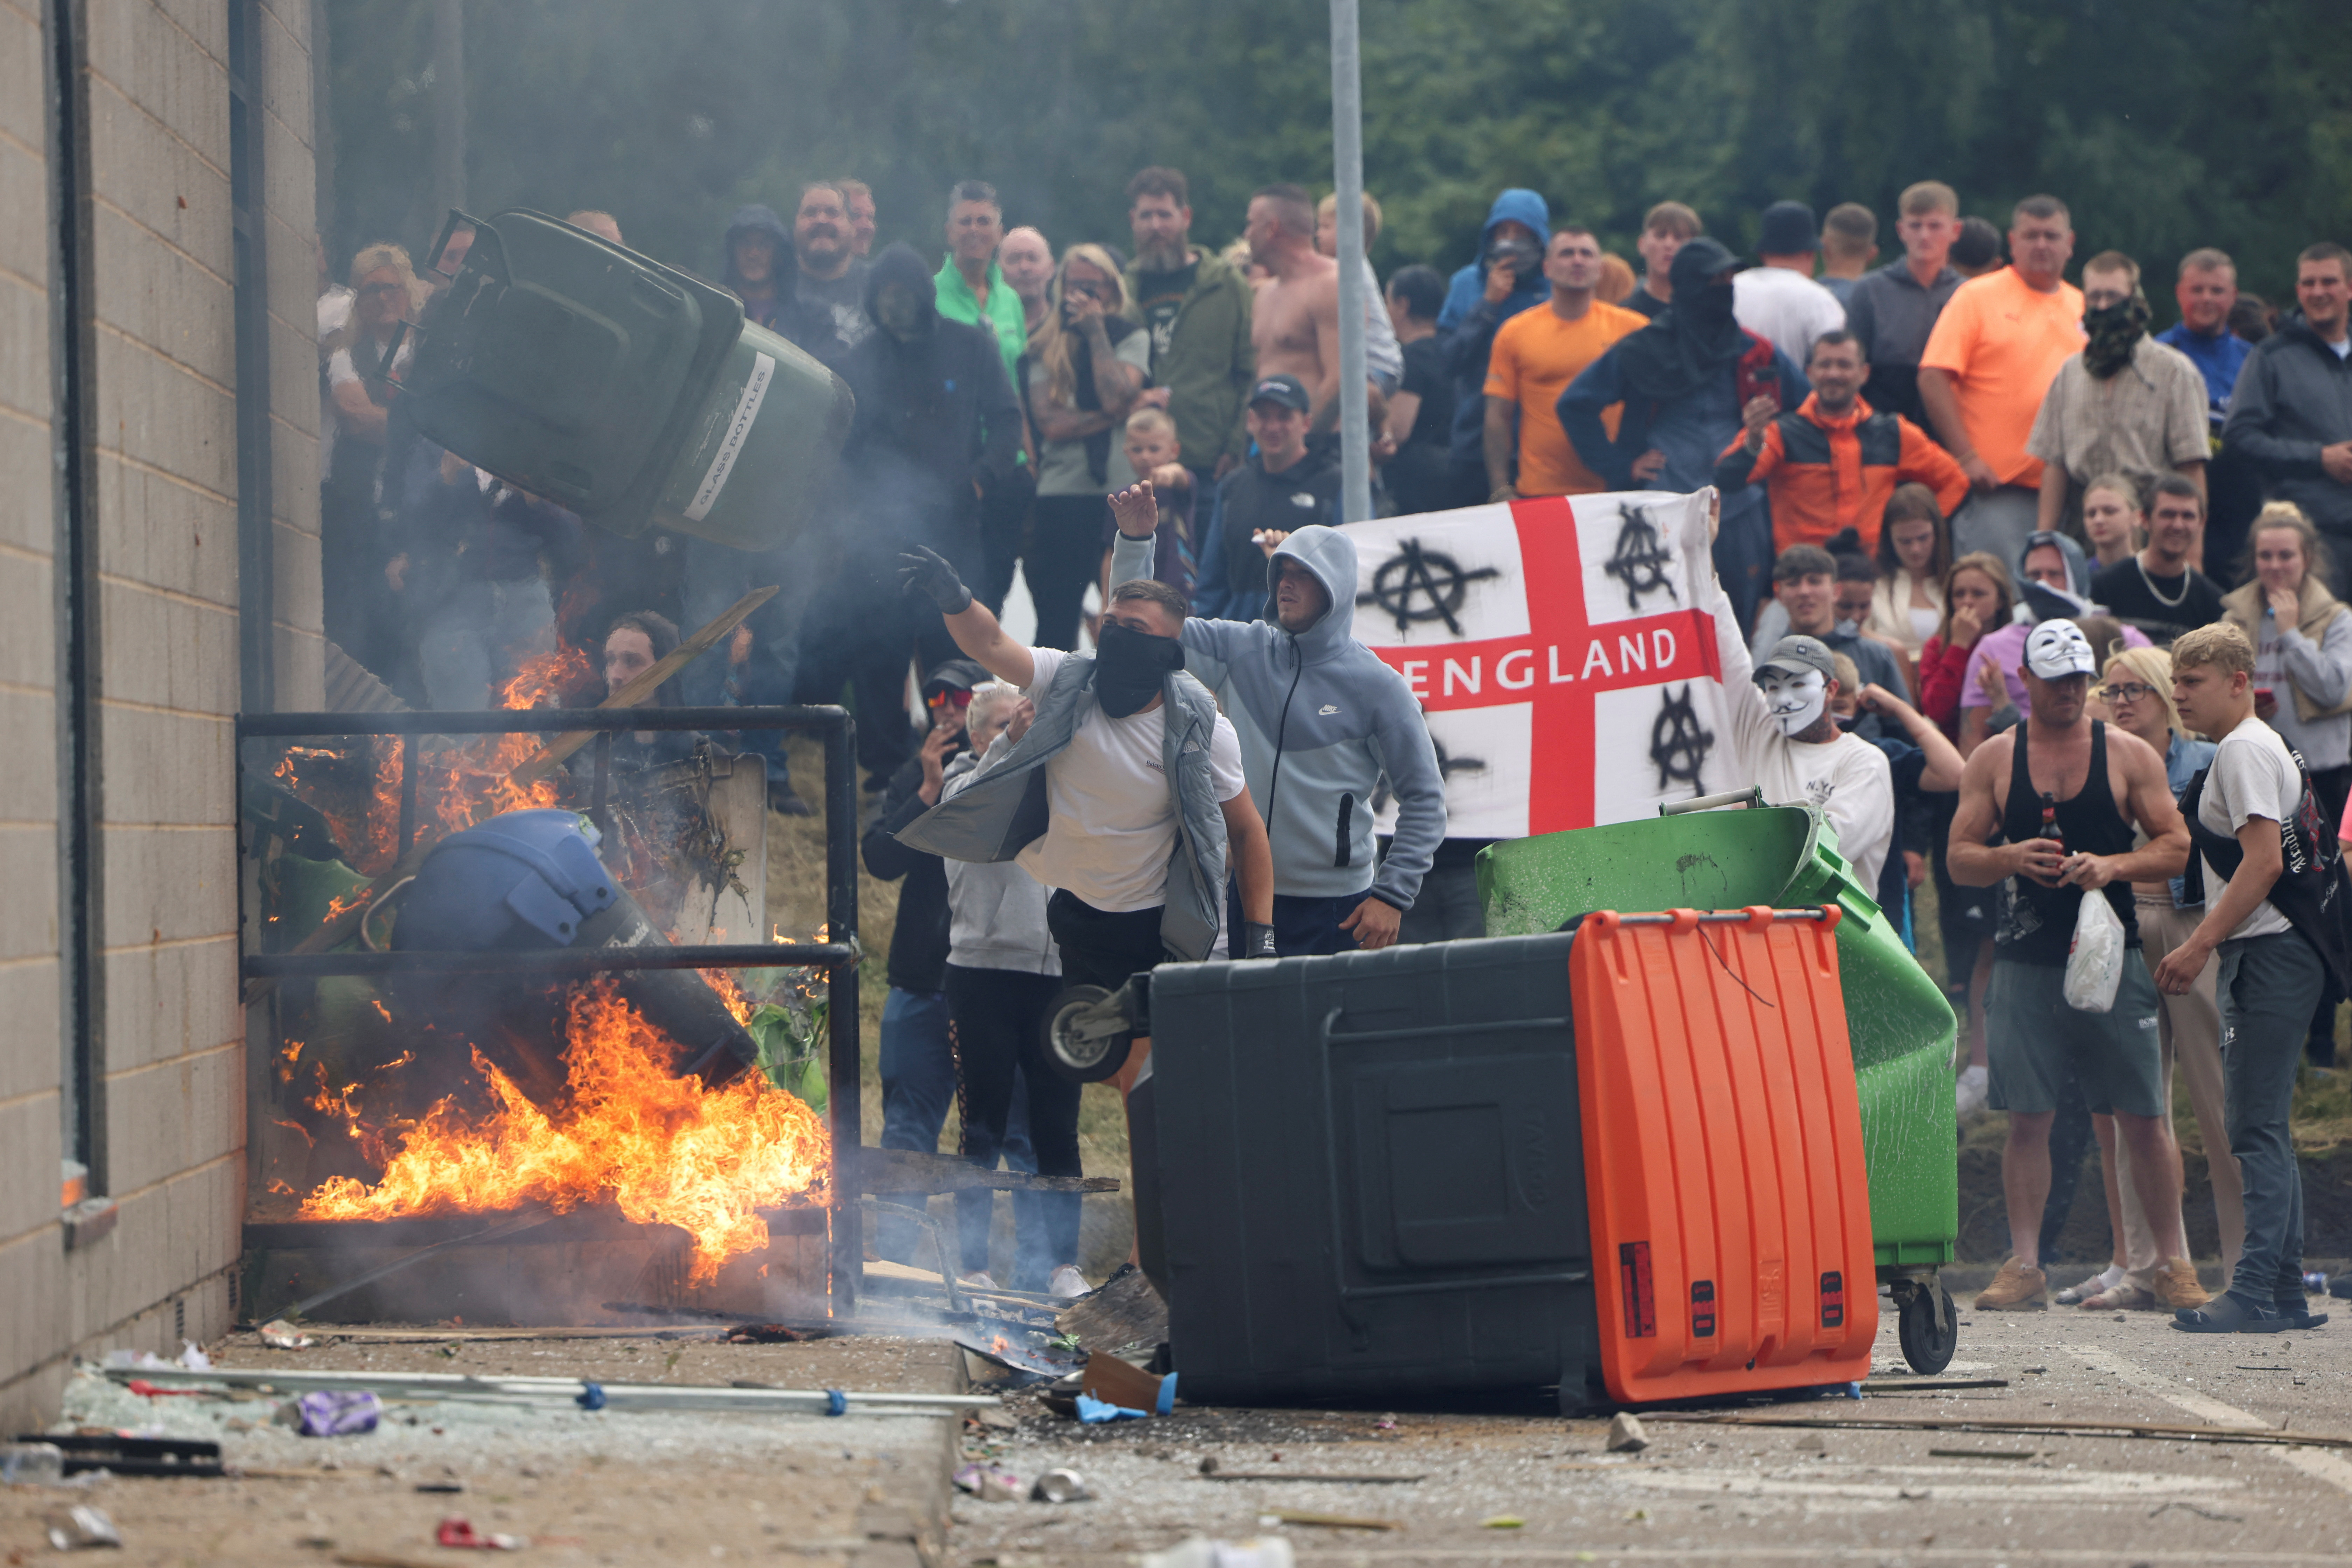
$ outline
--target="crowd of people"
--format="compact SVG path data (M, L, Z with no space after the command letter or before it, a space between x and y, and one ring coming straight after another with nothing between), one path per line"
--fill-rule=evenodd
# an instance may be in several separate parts
M320 302L327 631L339 648L420 704L482 708L520 659L563 638L631 671L760 584L782 591L677 683L692 703L852 700L874 808L864 843L869 870L904 881L882 1028L887 1145L931 1148L955 1100L971 1158L1075 1175L1076 1095L1038 1057L1036 1020L1061 984L1118 985L1166 957L1256 959L1481 934L1468 865L1485 841L1449 837L1437 754L1409 688L1353 636L1356 555L1339 509L1340 401L1366 399L1378 513L1626 489L1717 490L1714 604L1739 767L1774 802L1815 805L1906 938L1927 886L1968 1047L1956 1111L2006 1110L2010 1258L1979 1309L2036 1308L2051 1299L2042 1262L2087 1142L2099 1146L2116 1256L2059 1302L2173 1308L2180 1327L2213 1331L2303 1322L2299 1192L2286 1124L2298 1058L2330 1066L2347 971L2336 836L2352 790L2352 252L2323 242L2301 253L2289 311L2241 291L2228 255L2200 247L2177 261L2178 325L2156 334L2138 262L2110 249L2080 265L2066 205L2046 195L2018 202L2004 236L1932 180L1902 192L1887 264L1868 206L1769 205L1749 266L1679 201L1649 209L1631 264L1524 188L1496 196L1470 262L1368 278L1365 386L1342 384L1336 201L1277 184L1250 197L1244 235L1223 250L1195 243L1186 177L1154 166L1129 182L1126 243L1049 241L974 179L947 193L940 261L877 236L873 193L853 180L809 182L791 213L747 205L724 232L717 274L752 320L835 370L857 398L824 536L781 560L661 532L620 542L401 431L386 346L460 258L419 274L397 245L369 245ZM2188 1258L2170 1084L2178 1065L2203 1131L2230 1289L2210 1300ZM2109 1009L2076 1008L2060 984L2085 896L2111 905L2127 950ZM1038 1195L1024 1213L1015 1284L1077 1291L1076 1203ZM964 1205L961 1266L988 1278L985 1194ZM1027 644L998 622L1018 574L1036 617ZM778 749L770 755L772 806L805 814ZM573 225L621 244L609 214L573 213ZM1396 801L1393 834L1373 834L1378 796Z

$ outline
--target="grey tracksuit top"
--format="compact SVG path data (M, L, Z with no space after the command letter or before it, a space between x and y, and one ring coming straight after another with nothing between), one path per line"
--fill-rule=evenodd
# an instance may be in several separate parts
M1292 532L1276 553L1299 562L1324 584L1332 606L1318 622L1295 636L1281 627L1270 595L1261 620L1250 623L1188 617L1183 626L1186 668L1212 690L1238 733L1249 793L1265 820L1273 854L1277 895L1332 899L1370 891L1399 910L1410 910L1446 826L1443 782L1425 721L1403 679L1351 636L1359 575L1355 547L1341 530L1314 524ZM1373 796L1384 773L1399 805L1391 851L1375 872ZM1150 575L1154 542L1118 536L1110 574L1114 584Z

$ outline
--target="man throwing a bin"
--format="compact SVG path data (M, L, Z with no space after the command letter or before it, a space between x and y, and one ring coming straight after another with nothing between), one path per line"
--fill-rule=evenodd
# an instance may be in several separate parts
M1987 1004L1990 1105L2011 1115L2001 1167L2012 1253L1974 1304L1979 1311L2044 1309L2047 1281L2038 1256L2039 1232L2051 1184L2050 1131L2068 1072L2078 1079L2090 1110L2114 1115L2162 1260L2154 1289L2161 1306L2200 1308L2208 1299L2189 1261L2179 1215L2179 1161L2164 1087L2154 984L2141 953L2130 883L2166 880L2187 863L2189 835L2172 799L2163 759L2141 740L2085 713L2095 656L2074 622L2054 617L2032 628L2020 671L2030 699L2026 721L1982 743L1966 763L1947 858L1956 884L2000 888L1993 969ZM2125 934L2122 966L2110 1011L2080 1011L2064 997L2064 974L2085 896L2106 898Z

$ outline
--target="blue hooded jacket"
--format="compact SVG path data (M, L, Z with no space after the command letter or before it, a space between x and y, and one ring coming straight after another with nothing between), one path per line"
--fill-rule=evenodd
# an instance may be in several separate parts
M1295 635L1281 626L1271 593L1263 602L1264 618L1248 623L1190 616L1182 626L1185 668L1211 689L1238 734L1249 791L1265 820L1274 858L1276 894L1309 898L1344 898L1370 892L1399 910L1410 910L1446 828L1444 781L1421 708L1403 679L1353 636L1353 616L1360 580L1355 545L1342 530L1314 523L1290 532L1276 555L1298 561L1323 584L1331 605L1316 623ZM1111 582L1149 575L1154 542L1120 535L1115 540ZM1375 865L1373 800L1384 776L1397 798L1398 813L1391 853Z
M1516 186L1503 191L1493 203L1474 260L1454 273L1436 326L1454 381L1456 402L1450 452L1454 461L1481 463L1485 380L1494 334L1502 322L1549 298L1549 286L1540 271L1517 279L1513 292L1500 304L1488 304L1484 299L1486 268L1486 257L1497 225L1513 219L1533 229L1538 247L1549 247L1549 228L1548 203L1538 192Z

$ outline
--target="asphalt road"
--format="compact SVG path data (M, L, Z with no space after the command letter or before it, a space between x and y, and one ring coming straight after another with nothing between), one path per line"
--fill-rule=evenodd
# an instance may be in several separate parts
M1874 1381L1891 1384L1864 1397L1745 1408L1747 1418L1829 1423L1816 1429L1649 1420L1650 1448L1635 1457L1604 1453L1605 1423L1527 1414L1233 1411L1180 1406L1171 1417L1086 1428L1015 1395L1015 1431L968 1430L965 1443L1026 1479L1055 1465L1079 1469L1097 1496L1077 1503L955 1501L949 1542L953 1562L1017 1568L1162 1551L1194 1532L1226 1541L1280 1534L1301 1562L1387 1564L1545 1561L1611 1563L2105 1564L2341 1563L2352 1560L2352 1450L2128 1436L1843 1429L1840 1420L1968 1417L2015 1421L2105 1421L2352 1436L2352 1321L2278 1337L2182 1335L2159 1313L2094 1314L2057 1308L2035 1314L1964 1314L1959 1348L1947 1376L2007 1379L2007 1386L1952 1392L1906 1391L1891 1318L1883 1321ZM1206 1458L1223 1474L1418 1476L1388 1483L1207 1479ZM1393 1529L1266 1522L1283 1510L1381 1521Z

